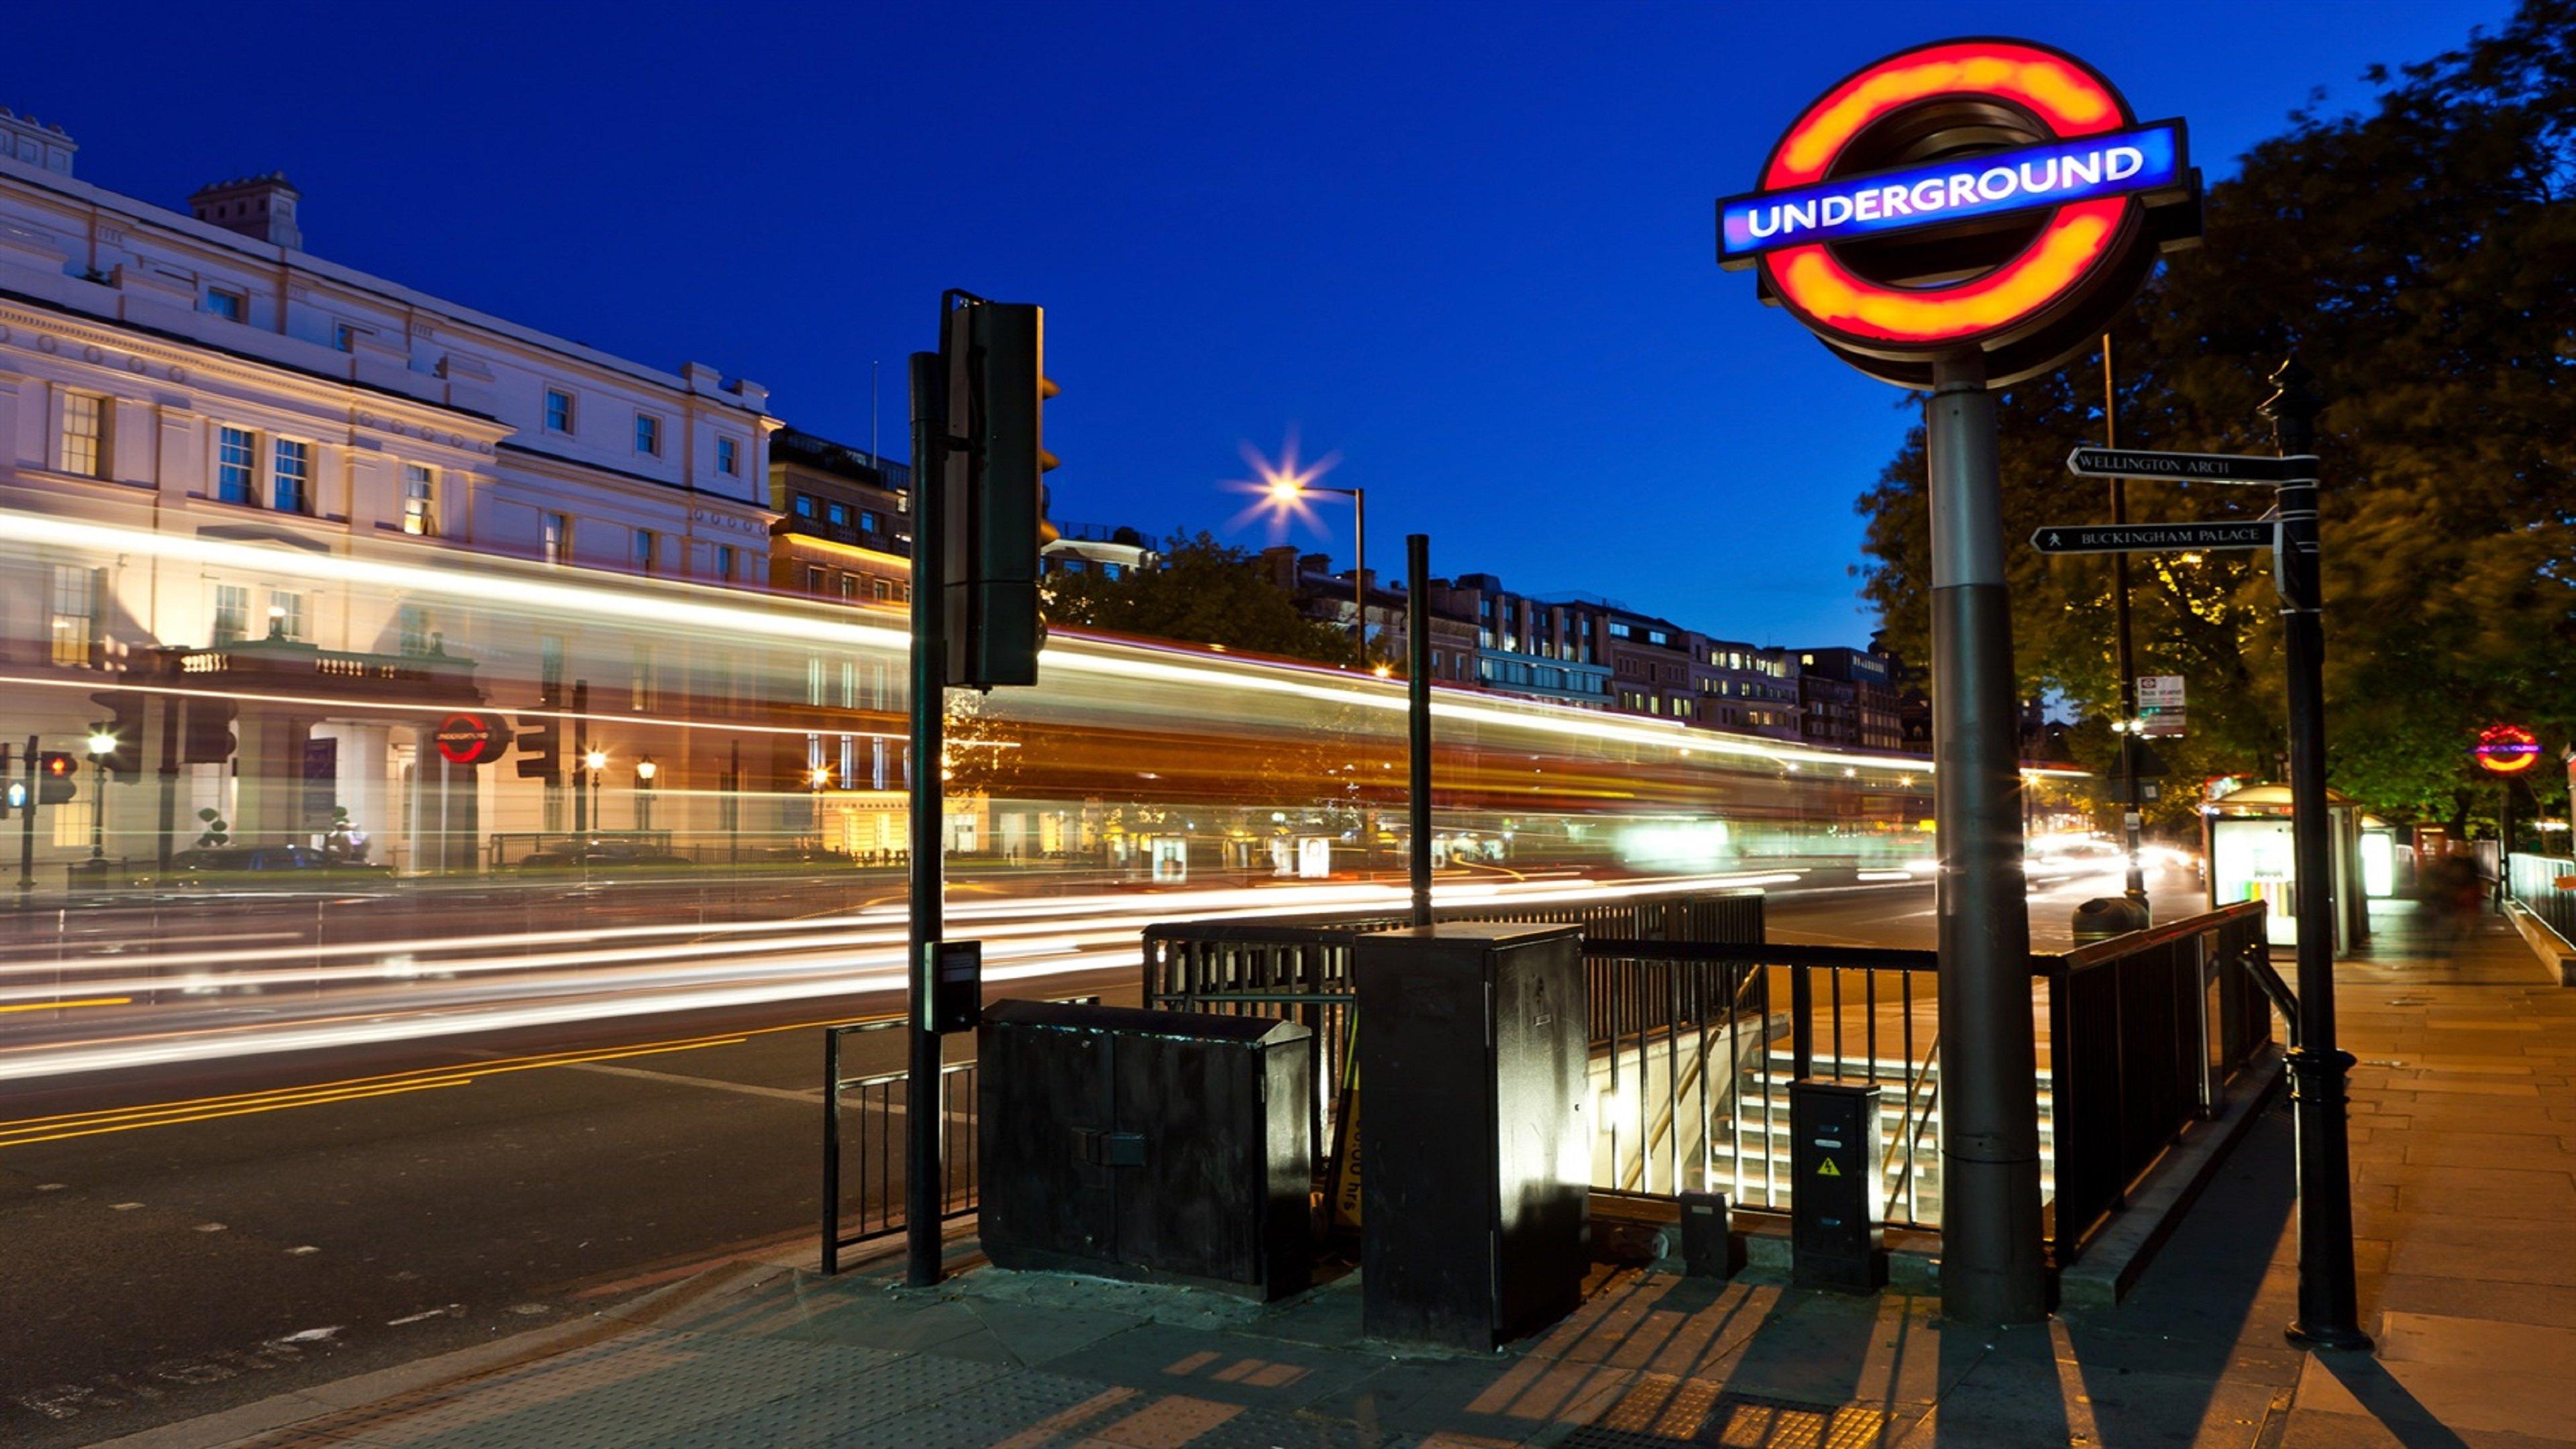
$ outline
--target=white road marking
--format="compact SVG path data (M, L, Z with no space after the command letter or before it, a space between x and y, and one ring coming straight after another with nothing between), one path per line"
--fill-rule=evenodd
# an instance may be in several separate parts
M446 1317L461 1316L465 1305L452 1303L441 1307L386 1321L388 1326L401 1326L432 1319Z
M318 1247L311 1245L300 1245L284 1250L290 1255L308 1255L320 1252Z
M111 1210L118 1211L127 1211L142 1208L144 1203L137 1201L112 1204L110 1206Z
M227 1225L219 1222L208 1222L195 1225L193 1230L202 1233L219 1233L227 1230Z

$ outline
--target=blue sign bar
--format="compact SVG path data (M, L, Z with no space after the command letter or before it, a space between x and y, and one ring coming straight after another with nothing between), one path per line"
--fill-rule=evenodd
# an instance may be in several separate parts
M2153 191L2183 184L2188 169L2181 123L2159 122L2132 129L2035 146L1954 158L1946 161L1729 199L1721 203L1720 261L1732 263L1781 247L1868 237L2093 198Z

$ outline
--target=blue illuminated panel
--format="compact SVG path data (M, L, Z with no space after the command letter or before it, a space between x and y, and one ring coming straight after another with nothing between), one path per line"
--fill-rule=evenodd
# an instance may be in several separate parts
M2181 185L2188 170L2181 123L2159 122L2130 130L1958 158L1930 164L1729 199L1721 203L1720 260L1733 262L1781 247L1862 238L2092 198L2152 191Z

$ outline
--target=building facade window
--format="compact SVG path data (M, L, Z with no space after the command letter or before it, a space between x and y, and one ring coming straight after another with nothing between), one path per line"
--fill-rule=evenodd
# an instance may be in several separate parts
M82 565L53 565L50 607L51 662L60 666L86 666L92 662L98 600L98 572Z
M219 288L209 288L206 294L206 311L227 321L242 322L246 315L246 296L238 291Z
M809 494L795 494L792 500L792 511L796 517L811 519L815 513L814 500Z
M633 548L634 565L639 573L652 574L655 570L658 541L655 534L649 530L639 528L634 531Z
M631 708L637 712L650 711L654 706L657 681L657 665L652 644L639 642L633 646L631 657Z
M731 582L736 577L736 548L728 544L718 544L715 549L714 559L715 575L719 581Z
M433 469L424 465L408 464L404 466L404 487L402 529L409 534L427 536L435 533L435 492L436 476Z
M61 449L61 467L63 472L85 477L104 478L109 475L108 426L111 405L105 397L72 392L64 395Z
M546 563L563 564L570 562L572 525L568 515L558 512L542 512L541 516L542 558Z
M726 476L739 476L739 445L736 439L721 436L716 442L716 461L718 472Z
M249 627L249 591L244 585L218 585L215 589L210 647L220 647L239 642L247 636Z
M279 438L274 445L272 506L279 511L309 514L313 512L312 467L312 444Z
M244 505L252 505L256 468L254 434L244 429L221 427L218 434L216 470L216 496L219 501Z
M334 346L336 350L346 353L354 351L355 329L344 323L334 325Z
M550 388L546 390L544 400L544 418L546 431L569 435L573 433L575 425L574 399L568 391Z
M837 529L847 527L849 523L849 510L845 504L837 502L827 504L826 522Z
M301 641L307 638L307 617L305 596L290 590L271 589L268 594L269 637L287 640Z
M839 596L845 600L855 601L857 597L859 580L856 575L844 574L839 577Z
M418 604L405 604L398 610L398 653L407 656L426 655L429 651L431 627L427 610Z
M635 422L635 450L640 453L658 457L661 452L661 439L660 420L656 416L638 413Z
M805 572L805 586L807 592L819 596L825 592L827 580L826 569L809 566Z

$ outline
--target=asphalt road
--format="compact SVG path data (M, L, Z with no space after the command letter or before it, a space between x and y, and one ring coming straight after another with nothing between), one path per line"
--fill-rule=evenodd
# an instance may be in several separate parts
M39 1447L84 1444L582 1315L749 1246L811 1242L818 1218L821 1023L889 1012L898 1003L884 996L817 999L774 1005L15 1084L2 1115L21 1130L0 1161L0 1442ZM1775 939L1929 947L1934 929L1928 890L1905 886L1774 898L1769 918ZM1046 980L1043 993L1135 1000L1133 960ZM2060 944L2072 904L2103 887L2095 881L2033 897L2037 944ZM847 1072L899 1069L899 1032L856 1036ZM59 1132L24 1130L42 1117L59 1118Z

